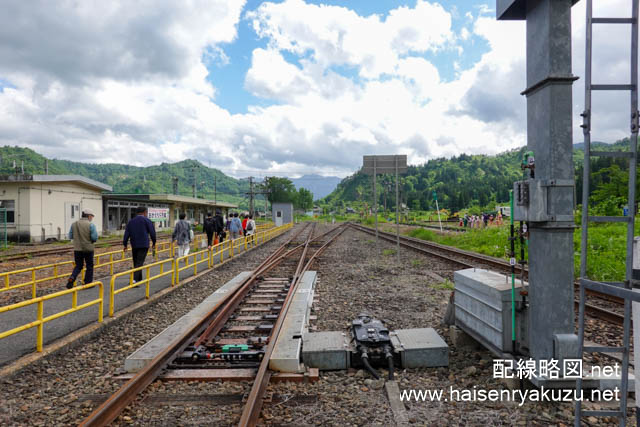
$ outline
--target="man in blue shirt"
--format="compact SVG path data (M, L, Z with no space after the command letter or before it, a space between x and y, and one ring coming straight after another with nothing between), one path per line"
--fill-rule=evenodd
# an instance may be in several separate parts
M74 250L74 256L75 266L67 282L66 288L70 289L73 287L77 277L83 268L83 264L86 264L86 270L83 283L87 284L93 282L94 256L94 243L99 239L95 225L91 222L94 217L93 211L89 209L83 209L81 218L77 221L73 223L69 231L69 238L73 240Z
M131 240L133 268L141 267L144 263L149 247L149 236L153 244L153 248L155 251L156 241L156 235L154 226L151 220L147 218L147 207L138 207L136 210L136 216L127 223L123 239L124 250L126 251L129 240ZM134 282L138 282L142 280L142 270L134 272Z

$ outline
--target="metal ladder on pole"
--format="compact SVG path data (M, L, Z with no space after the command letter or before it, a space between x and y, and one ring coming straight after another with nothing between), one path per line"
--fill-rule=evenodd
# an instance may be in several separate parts
M611 416L618 417L621 426L626 425L630 339L630 329L632 302L640 302L640 293L634 293L632 289L633 277L633 246L635 217L637 150L637 142L639 121L638 104L638 4L640 0L632 0L632 18L593 18L592 0L587 0L586 13L585 98L585 111L581 114L583 118L584 148L584 173L583 177L581 261L580 269L579 330L579 353L582 358L583 352L623 353L620 397L621 397L619 410L582 410L581 400L577 399L575 406L575 426L580 426L581 417L592 416L598 417ZM630 91L630 152L621 152L591 151L591 95L593 90L608 91ZM631 24L631 80L630 84L592 84L592 36L593 24ZM630 211L627 216L589 216L590 170L591 156L625 158L629 160L628 206ZM599 282L587 278L588 244L588 225L592 222L623 222L627 224L626 266L625 282ZM585 302L587 289L624 298L623 347L591 346L584 346ZM576 391L582 393L582 376L576 380Z

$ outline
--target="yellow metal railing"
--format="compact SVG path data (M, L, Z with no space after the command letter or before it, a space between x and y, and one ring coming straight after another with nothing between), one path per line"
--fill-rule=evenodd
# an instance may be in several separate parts
M64 261L61 262L15 270L4 272L0 272L0 283L4 284L0 288L0 292L31 286L32 288L32 298L36 298L37 285L41 283L64 278L71 276L71 271L61 272L61 268L67 266L73 268L75 265L74 261ZM114 266L120 263L128 261L132 259L129 255L131 251L130 247L127 251L121 250L107 252L94 255L94 271L100 268L109 267L109 274L114 275ZM158 262L160 254L167 253L169 257L174 257L178 246L171 242L161 242L157 244L155 254L149 253ZM13 276L22 275L22 274L32 276L29 281L13 284L10 283ZM207 236L197 235L192 243L194 251L199 244ZM37 277L42 272L49 274L45 276ZM78 275L83 278L85 269Z
M91 306L98 304L98 322L102 322L103 318L104 292L104 288L102 282L97 281L92 283L40 297L6 306L0 308L0 314L5 312L32 305L37 304L37 318L36 320L10 330L0 333L0 339L7 337L31 328L37 327L37 338L36 347L38 352L42 352L43 342L43 329L45 323ZM44 302L48 300L60 297L72 292L72 308L44 317ZM80 305L77 304L77 299L78 291L92 288L97 286L99 287L99 298Z
M234 241L227 240L214 246L210 249L201 250L179 258L169 258L136 268L113 274L110 281L109 298L109 316L113 317L115 310L115 295L145 284L145 298L150 298L150 282L165 276L171 275L171 286L179 285L179 273L191 267L196 275L200 264L207 263L207 269L216 266L215 258L219 256L218 266L225 262L224 257L225 251L231 259L235 251L243 246L247 249L248 245L256 245L267 242L290 229L294 224L287 224L280 227L275 227L262 231L257 232L254 236L247 236L239 238ZM92 283L6 306L0 308L0 314L23 307L37 304L37 319L22 326L0 333L0 339L7 337L34 327L38 327L37 338L37 351L42 351L43 339L43 327L45 323L99 303L98 321L102 323L104 304L104 287L102 282L97 281ZM72 304L71 308L44 318L44 301L72 293ZM77 295L79 291L92 288L99 286L99 298L80 305L77 304ZM115 290L115 282L119 277L129 276L129 283L121 288ZM145 278L134 284L133 276L136 271L146 271ZM160 272L152 276L151 269L160 266ZM169 245L162 250L173 252L175 246ZM37 282L44 279L32 279ZM185 265L180 267L181 260Z
M172 275L171 283L172 287L176 283L175 276L175 268L176 260L173 258L169 258L164 260L159 261L112 275L110 282L110 286L109 299L110 303L109 310L109 316L112 317L114 313L115 295L133 288L135 288L143 284L145 285L145 298L150 298L150 285L151 281L168 275ZM115 290L115 280L120 277L126 276L129 275L129 284L126 286ZM134 284L134 273L139 271L146 271L145 278ZM153 276L150 275L151 268L160 266L160 273ZM165 265L170 263L171 267L169 270L165 271Z

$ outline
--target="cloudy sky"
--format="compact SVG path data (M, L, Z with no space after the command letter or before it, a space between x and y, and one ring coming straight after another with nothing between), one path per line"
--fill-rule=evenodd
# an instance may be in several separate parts
M41 1L5 0L0 18L0 145L27 146L49 157L96 163L113 162L144 165L194 158L234 176L315 173L344 176L360 167L363 154L407 153L411 164L421 163L431 158L466 153L496 153L526 144L525 99L518 94L525 88L525 23L495 21L495 2L478 0L291 0L277 1L237 0ZM629 81L629 29L603 25L595 31L594 83L623 83ZM628 94L594 95L594 140L614 141L628 134ZM574 75L584 76L584 0L573 7ZM630 16L629 0L611 0L595 3L598 16ZM583 80L574 84L574 142L582 142L579 115L583 108Z

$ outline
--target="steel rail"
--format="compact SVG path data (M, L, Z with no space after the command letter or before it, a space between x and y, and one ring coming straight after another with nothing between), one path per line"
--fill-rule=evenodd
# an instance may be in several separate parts
M249 286L262 272L262 267L267 265L294 239L300 234L301 230L261 263L251 276L244 280L242 285L236 290L217 303L206 315L180 337L178 337L139 372L118 389L114 394L97 408L82 422L79 426L104 426L115 420L118 416L136 397L142 391L161 374L163 370L193 339L199 332L206 328L207 324L216 316L217 312L235 296Z
M285 317L292 298L296 291L299 275L305 259L310 241L315 230L315 222L311 233L307 236L301 256L288 292L271 334L266 350L257 372L240 419L239 426L254 426L258 420L267 386L270 380L271 373L268 369L269 362Z
M216 318L200 335L196 340L194 344L196 347L200 345L212 336L216 336L222 329L242 300L250 290L249 285L234 296L225 307L221 310ZM304 245L300 245L284 253L283 253L286 248L286 244L278 249L274 254L261 265L259 271L254 273L256 278L261 275L266 273L277 265L283 260L301 248ZM302 230L297 233L288 243L292 242L302 232L308 228L306 225Z
M304 273L309 267L314 259L331 243L346 230L346 226L342 227L334 228L334 230L342 228L337 234L333 236L320 248L311 256L308 262L304 264L309 243L317 238L307 241L302 255L298 267L302 264L304 265L292 282L288 293L277 320L274 326L273 331L250 392L239 423L239 427L256 426L262 407L263 399L272 373L268 369L269 361L286 316L288 310L299 283L300 279Z

